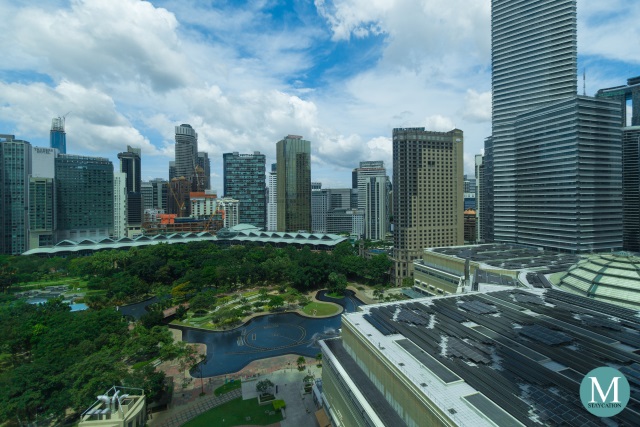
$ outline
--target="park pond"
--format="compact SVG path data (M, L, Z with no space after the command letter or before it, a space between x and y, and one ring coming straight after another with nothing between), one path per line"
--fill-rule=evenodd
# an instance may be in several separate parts
M301 355L313 359L320 351L318 340L338 336L341 325L341 314L323 318L312 318L293 313L278 313L256 317L239 327L228 331L219 332L174 325L169 326L181 330L183 341L191 343L204 343L207 348L206 361L190 373L195 377L209 377L238 372L252 361L289 354ZM327 297L324 291L319 291L316 296L316 300L333 302L341 305L345 312L354 312L363 303L355 297L353 291L347 291L346 297L339 299ZM122 307L121 311L129 315L129 307ZM136 312L145 304L141 303L135 306ZM144 302L148 305L155 300Z

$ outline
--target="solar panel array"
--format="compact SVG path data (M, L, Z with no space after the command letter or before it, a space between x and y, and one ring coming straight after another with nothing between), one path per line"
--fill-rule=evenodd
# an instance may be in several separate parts
M591 416L583 410L579 399L559 400L553 397L560 395L573 396L585 374L597 367L609 365L624 368L632 385L632 398L626 410L610 419L619 424L633 425L640 417L640 320L637 312L605 304L597 304L595 309L590 305L598 302L548 289L542 297L522 290L506 290L486 294L482 293L432 299L429 305L416 301L370 308L367 316L373 320L371 324L384 333L392 331L403 336L415 345L408 353L428 356L435 370L442 365L469 384L522 423L529 426L539 425L538 419L548 425L601 425L599 419ZM522 385L536 388L541 392L528 400L522 393ZM550 366L566 366L565 370L553 371ZM630 347L615 346L621 341ZM435 316L436 322L429 323L431 316ZM581 412L586 420L574 415ZM531 410L539 411L532 417ZM550 390L556 390L558 395L553 394ZM613 316L621 321L611 320ZM536 402L532 410L531 402Z

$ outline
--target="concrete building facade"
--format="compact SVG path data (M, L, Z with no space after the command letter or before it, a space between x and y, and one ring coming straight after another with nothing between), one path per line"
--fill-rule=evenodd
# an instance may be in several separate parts
M114 172L113 180L114 184L113 202L114 210L114 216L113 237L117 239L127 236L127 220L128 216L127 201L128 201L127 194L127 174L123 172Z
M29 220L28 215L28 206L29 176L31 172L31 145L28 141L18 140L12 135L0 135L0 254L18 255L27 250L29 238L28 231Z
M271 165L271 169L267 177L267 192L268 196L267 207L267 231L277 231L277 166L275 163Z
M428 131L423 128L398 128L393 130L393 184L394 250L393 249L394 269L392 280L396 286L401 285L404 278L412 276L413 260L420 257L424 248L444 246L460 245L464 243L463 223L463 132L457 129L447 132L436 132Z

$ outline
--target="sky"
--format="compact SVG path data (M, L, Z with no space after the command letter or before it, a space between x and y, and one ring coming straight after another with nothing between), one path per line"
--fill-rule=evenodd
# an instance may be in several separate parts
M48 146L51 118L66 115L67 153L107 157L119 168L117 154L131 145L142 149L142 179L168 178L168 162L174 158L174 126L189 122L199 134L199 151L206 151L211 159L212 187L222 193L222 153L265 153L268 165L275 162L275 143L288 134L301 135L312 143L312 180L322 182L324 188L351 187L351 170L364 160L384 160L391 176L392 157L391 134L394 127L423 127L435 131L464 130L465 172L473 176L474 155L482 152L484 139L491 131L490 0L259 0L248 2L204 0L78 0L18 1L0 0L0 16L6 17L0 37L0 133L12 134L37 146ZM625 84L628 77L640 76L640 3L636 0L578 0L578 47L579 93L583 91L582 71L586 73L586 94L592 95L601 88Z

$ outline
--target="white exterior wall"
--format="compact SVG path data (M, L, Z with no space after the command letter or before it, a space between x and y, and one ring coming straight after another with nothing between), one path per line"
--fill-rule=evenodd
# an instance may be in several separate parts
M235 199L229 198L223 198L218 201L218 209L224 212L224 218L223 225L225 228L229 228L233 227L239 223L239 201Z
M268 172L268 191L267 214L267 231L277 231L277 176L276 172Z
M114 172L114 237L117 238L125 237L127 234L127 201L126 178L126 173L118 172Z

